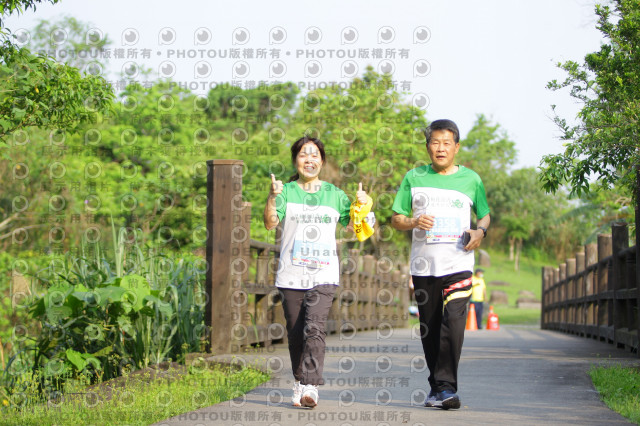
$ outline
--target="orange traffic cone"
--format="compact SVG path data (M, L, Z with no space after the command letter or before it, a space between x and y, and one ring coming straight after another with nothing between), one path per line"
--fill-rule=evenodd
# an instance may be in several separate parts
M476 316L475 307L473 303L469 304L469 310L465 330L474 331L474 330L478 330Z
M487 321L487 329L490 330L499 330L499 320L498 315L494 313L493 308L493 306L490 306L490 308Z

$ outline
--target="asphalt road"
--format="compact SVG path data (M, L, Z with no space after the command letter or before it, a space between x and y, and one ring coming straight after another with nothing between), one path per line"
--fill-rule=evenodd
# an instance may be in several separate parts
M479 425L504 425L577 424L581 425L628 424L627 420L606 407L593 387L587 372L592 365L617 363L640 365L637 356L602 342L532 327L502 326L499 331L467 331L459 371L459 395L463 404L459 410L444 410L437 408L424 408L422 404L429 389L426 379L428 375L416 329L395 329L391 333L374 331L359 332L348 339L335 335L328 337L324 376L326 384L320 388L319 405L313 409L292 407L290 403L292 380L288 351L284 345L278 345L256 354L236 356L233 361L263 367L268 364L274 372L271 380L242 397L168 419L156 425L368 425L423 425L432 424ZM218 360L230 359L222 355Z

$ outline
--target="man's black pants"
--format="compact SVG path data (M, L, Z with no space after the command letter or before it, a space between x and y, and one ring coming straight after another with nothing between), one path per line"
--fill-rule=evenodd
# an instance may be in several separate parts
M446 390L457 392L457 372L465 331L467 312L467 306L471 293L471 271L439 277L427 276L413 276L414 292L418 306L420 325L421 339L426 360L430 373L428 380L432 390L439 392Z

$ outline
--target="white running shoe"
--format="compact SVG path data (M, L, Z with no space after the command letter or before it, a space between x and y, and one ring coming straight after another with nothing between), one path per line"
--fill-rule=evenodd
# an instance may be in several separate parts
M295 381L293 386L292 405L298 407L302 406L301 405L301 399L302 393L304 386L299 381Z
M301 400L300 401L302 406L308 407L312 408L316 406L319 399L317 386L313 385L304 385L302 392Z

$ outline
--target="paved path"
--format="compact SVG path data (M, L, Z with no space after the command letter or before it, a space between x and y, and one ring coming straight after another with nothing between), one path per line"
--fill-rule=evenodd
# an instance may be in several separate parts
M242 356L243 362L268 364L277 371L272 380L248 393L245 397L211 406L158 423L158 425L333 425L417 425L438 424L473 425L481 424L502 425L577 424L583 425L629 424L624 418L608 409L600 400L586 372L592 364L618 363L640 365L636 356L601 342L532 327L504 326L498 331L480 330L466 333L459 371L459 395L463 404L460 410L445 410L422 407L425 395L427 373L420 342L415 329L397 329L389 336L374 331L360 332L349 340L334 336L328 336L324 378L327 382L320 390L320 404L314 409L292 407L290 403L292 380L287 348L280 344L261 355Z

